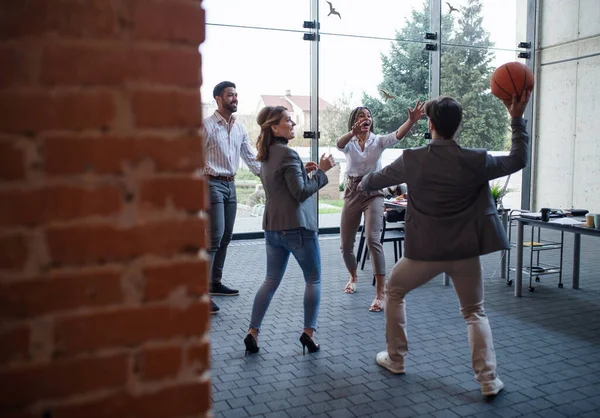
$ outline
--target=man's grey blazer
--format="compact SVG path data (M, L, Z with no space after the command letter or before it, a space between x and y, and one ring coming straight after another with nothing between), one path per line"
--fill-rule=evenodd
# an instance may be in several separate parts
M511 122L512 136L512 147L508 156L490 156L485 149L462 148L453 140L432 140L428 146L404 150L400 157L382 170L363 177L361 184L362 190L373 190L403 183L408 184L408 204L405 220L405 256L410 259L428 261L443 261L469 258L504 249L510 248L506 233L498 216L496 206L489 188L489 180L511 174L525 167L527 160L528 137L525 119L513 118Z
M262 162L260 176L265 191L266 201L262 227L266 231L277 231L294 229L302 227L309 230L317 231L317 220L314 208L315 200L314 194L329 182L325 173L319 169L309 178L301 159L295 151L283 143L276 143L270 146L268 159Z

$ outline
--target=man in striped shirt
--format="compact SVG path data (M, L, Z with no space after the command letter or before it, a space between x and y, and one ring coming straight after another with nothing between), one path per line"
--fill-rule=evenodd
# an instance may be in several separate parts
M235 83L224 81L214 86L213 95L217 103L217 109L214 114L204 120L205 156L205 166L202 173L208 177L211 201L210 219L211 229L211 280L209 292L211 296L234 296L239 295L239 291L228 287L221 282L227 248L232 238L234 225L237 209L236 190L234 180L241 157L252 172L258 176L260 171L260 164L256 159L256 155L249 142L247 133L242 125L236 122L233 113L237 112L238 96ZM211 300L213 315L219 311L218 306Z

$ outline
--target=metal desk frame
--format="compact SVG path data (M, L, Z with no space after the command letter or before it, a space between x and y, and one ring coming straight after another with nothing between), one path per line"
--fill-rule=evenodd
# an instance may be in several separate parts
M517 223L517 245L515 249L517 253L516 262L516 275L514 291L514 297L522 297L523 256L523 249L524 227L526 225L557 230L574 234L573 257L572 286L575 290L579 288L580 255L581 245L581 235L587 235L596 237L600 237L600 229L596 229L584 226L574 225L566 225L520 217L515 217L514 219ZM581 216L574 219L585 220Z

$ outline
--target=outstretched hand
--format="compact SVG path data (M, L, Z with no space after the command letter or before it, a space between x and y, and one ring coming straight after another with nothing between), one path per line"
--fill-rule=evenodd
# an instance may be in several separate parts
M327 156L324 154L320 157L319 168L320 169L324 172L328 171L330 169L334 166L335 166L335 161L332 155Z
M522 92L520 99L514 93L511 101L503 101L511 117L516 118L521 118L523 115L526 107L529 101L531 96L532 90L526 90Z
M407 108L408 114L408 118L413 124L415 123L424 116L424 110L425 102L420 102L422 101L418 100L415 106L412 110L409 108Z

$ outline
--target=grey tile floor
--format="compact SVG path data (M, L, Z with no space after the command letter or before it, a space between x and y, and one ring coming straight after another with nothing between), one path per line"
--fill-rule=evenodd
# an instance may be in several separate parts
M513 291L500 276L500 254L496 253L483 257L487 311L492 327L498 360L498 372L507 387L493 400L482 397L472 374L465 324L459 314L457 300L451 286L443 286L440 276L407 296L410 348L406 375L393 375L375 364L375 354L384 348L384 315L366 310L374 296L369 267L361 272L357 291L353 296L342 292L348 277L339 252L339 236L329 235L320 240L323 267L322 296L316 340L323 346L319 353L303 356L298 338L302 329L302 305L303 279L299 267L293 259L266 315L259 340L260 354L245 357L243 342L255 293L265 275L265 248L263 240L234 241L230 247L225 268L224 283L240 289L240 296L215 298L222 311L213 317L211 334L212 350L213 413L217 417L440 417L561 417L565 416L600 417L600 240L582 236L580 290L571 289L572 236L565 235L564 288L558 289L558 276L543 276L533 292L528 291L526 281L522 298L513 298ZM393 245L385 243L388 272L393 264ZM546 251L541 255L546 261L555 262L559 252ZM555 239L554 231L543 231L543 237Z

